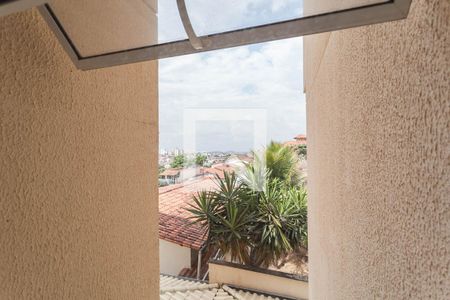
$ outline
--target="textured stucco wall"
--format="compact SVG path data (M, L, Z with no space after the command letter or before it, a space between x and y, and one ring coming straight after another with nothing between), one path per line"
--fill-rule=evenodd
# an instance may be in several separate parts
M409 16L406 20L347 30L305 38L304 48L308 126L308 156L310 293L311 299L450 299L450 92L450 2L445 0L413 1Z
M157 142L157 63L144 63L85 72L76 70L38 13L34 10L0 18L0 248L0 299L158 299L158 259Z

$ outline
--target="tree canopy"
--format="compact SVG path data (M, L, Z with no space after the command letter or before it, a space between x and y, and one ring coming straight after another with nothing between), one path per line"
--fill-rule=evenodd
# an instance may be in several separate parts
M173 160L170 165L173 168L182 168L187 166L188 160L186 156L187 155L181 154L174 156Z
M204 166L207 160L207 156L203 154L199 153L197 153L194 157L183 154L176 155L173 159L170 165L173 168L184 168L194 166L194 165L199 166Z

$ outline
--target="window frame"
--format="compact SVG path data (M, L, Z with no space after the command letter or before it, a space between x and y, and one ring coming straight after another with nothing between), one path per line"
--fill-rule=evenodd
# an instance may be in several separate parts
M177 0L181 18L189 39L124 50L91 56L81 56L75 45L48 4L38 6L39 11L76 67L81 70L88 70L153 60L234 47L296 37L380 23L404 19L408 16L411 0L390 0L385 2L320 14L279 22L197 37L193 31L189 20L183 0Z

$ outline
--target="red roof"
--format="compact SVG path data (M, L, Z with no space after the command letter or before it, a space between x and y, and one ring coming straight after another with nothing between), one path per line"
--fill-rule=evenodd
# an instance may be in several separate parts
M296 140L305 140L306 142L306 135L300 134L296 136L293 138Z
M185 209L189 203L193 203L192 196L198 192L204 190L210 190L217 187L211 177L203 177L201 178L179 184L171 185L159 188L159 238L191 249L198 250L202 247L207 238L205 229L196 224L191 224L192 219L188 219L192 214Z
M168 169L164 171L159 175L162 176L160 175L164 176L174 176L179 175L180 171L180 169L171 168L169 169Z
M253 158L248 156L249 155L237 155L236 157L240 160L246 162L252 162L253 160Z
M290 146L305 145L307 144L307 140L306 135L300 134L296 136L295 135L294 140L290 141L287 141L282 144L285 146Z
M293 141L288 141L283 143L284 146L293 146L302 145L306 145L306 141L295 140Z
M217 175L218 176L221 178L224 178L224 172L233 173L231 172L235 171L235 168L228 164L216 164L209 168L205 167L206 168L202 168L202 173L205 174Z

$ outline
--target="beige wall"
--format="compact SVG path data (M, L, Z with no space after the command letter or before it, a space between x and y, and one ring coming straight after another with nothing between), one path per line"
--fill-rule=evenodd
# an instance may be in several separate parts
M157 63L145 63L85 72L76 70L36 10L0 18L0 257L0 299L158 299L158 257L157 144Z
M269 294L277 295L299 299L308 299L308 282L293 279L249 270L225 265L212 262L209 262L209 283L227 284L252 290L265 292Z
M169 275L178 276L180 272L183 268L191 268L191 248L183 247L174 243L169 242L160 239L159 242L160 271L160 273Z
M410 14L407 20L313 36L305 38L305 65L308 123L308 155L310 291L310 299L450 299L450 159L449 155L450 125L450 1L429 1L413 1Z

